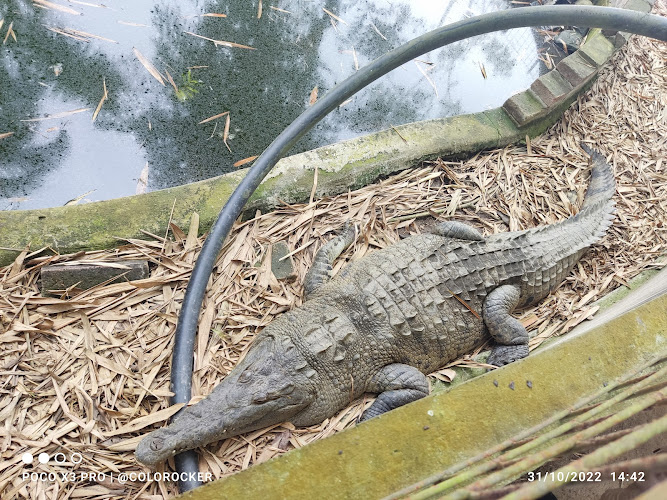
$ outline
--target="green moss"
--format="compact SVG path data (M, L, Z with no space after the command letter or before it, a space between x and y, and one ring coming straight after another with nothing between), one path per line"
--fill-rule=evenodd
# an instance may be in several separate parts
M0 212L0 224L3 246L7 248L23 249L29 243L32 250L47 246L62 253L76 252L80 250L108 248L117 245L130 238L147 238L142 230L157 234L164 234L173 208L172 221L180 227L187 228L193 211L199 212L202 231L211 225L217 215L222 202L227 199L240 180L241 176L231 174L202 182L147 194L81 205L68 206L39 210ZM0 250L0 264L7 264L16 256L16 252Z

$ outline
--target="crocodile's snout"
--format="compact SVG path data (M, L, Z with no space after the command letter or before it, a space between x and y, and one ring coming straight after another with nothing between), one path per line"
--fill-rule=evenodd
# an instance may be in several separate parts
M160 462L165 460L177 452L178 445L170 444L170 441L164 436L158 434L164 433L167 429L158 429L141 440L136 449L136 457L140 462L150 466L153 466Z
M268 333L263 333L259 341L251 347L244 359L206 398L196 404L184 407L172 423L147 435L137 446L136 457L139 462L152 466L181 452L267 426L290 420L313 402L316 393L307 373L294 367L304 368L308 365L292 344L285 348L285 342L278 342Z

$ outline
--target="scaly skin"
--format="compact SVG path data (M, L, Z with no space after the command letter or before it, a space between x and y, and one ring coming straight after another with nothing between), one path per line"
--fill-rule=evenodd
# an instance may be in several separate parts
M439 224L435 234L415 235L348 265L334 279L328 279L332 261L355 239L353 225L321 249L306 280L307 301L300 308L284 313L263 330L242 362L202 402L185 409L172 425L149 434L138 446L136 456L140 462L153 465L178 452L287 420L299 426L316 424L329 417L366 392L381 394L361 419L370 418L429 394L427 374L470 351L490 334L497 342L488 362L500 366L528 355L528 333L510 314L514 308L533 304L548 295L560 284L586 249L604 234L612 218L615 185L611 169L600 155L591 151L593 162L591 181L580 213L558 224L517 232L496 234L485 238L468 226L453 222Z

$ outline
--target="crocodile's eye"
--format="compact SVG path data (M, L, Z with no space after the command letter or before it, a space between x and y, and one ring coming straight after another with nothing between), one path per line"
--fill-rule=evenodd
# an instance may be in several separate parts
M238 382L243 384L248 382L252 379L252 375L250 371L249 370L245 370L240 376L238 380Z

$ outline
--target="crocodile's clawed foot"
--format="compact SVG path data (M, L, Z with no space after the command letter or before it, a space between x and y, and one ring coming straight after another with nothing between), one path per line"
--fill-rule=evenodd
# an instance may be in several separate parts
M528 356L529 350L527 345L524 344L520 345L498 345L493 348L486 362L488 364L500 367L525 357Z

